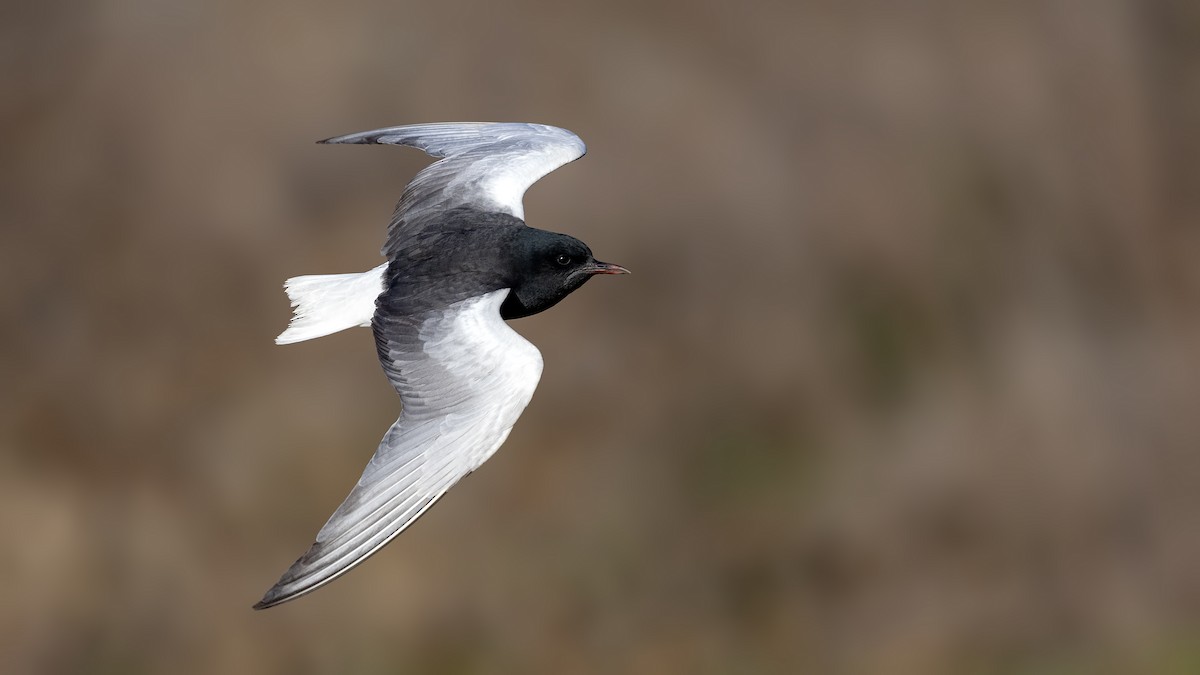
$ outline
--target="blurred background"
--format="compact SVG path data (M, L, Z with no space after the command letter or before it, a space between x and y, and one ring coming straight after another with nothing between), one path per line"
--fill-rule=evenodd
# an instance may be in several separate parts
M0 668L9 673L1198 673L1200 663L1200 6L1187 0L995 2L611 2L571 8L560 3L225 2L9 2L1 11L0 296ZM440 120L533 120L574 129L589 145L589 156L540 181L525 198L530 225L574 234L635 275L594 281L552 311L515 323L547 363L539 391L503 449L394 543L346 577L301 600L263 613L249 608L303 550L357 477L399 408L364 329L284 348L271 343L290 317L281 282L294 274L356 272L375 267L393 202L426 159L415 149L315 146L315 139L382 126Z

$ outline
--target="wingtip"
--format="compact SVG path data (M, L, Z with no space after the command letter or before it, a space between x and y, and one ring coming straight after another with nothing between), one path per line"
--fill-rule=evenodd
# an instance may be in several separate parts
M279 587L276 585L267 591L261 599L251 607L255 610L261 610L269 608L285 602L295 596L290 596L279 593Z
M272 597L277 588L273 587L267 591L261 599L252 606L252 610L262 610L270 607L277 603L278 599Z
M326 138L316 141L316 144L378 144L379 142L375 137L364 135L369 132L364 133L350 134Z

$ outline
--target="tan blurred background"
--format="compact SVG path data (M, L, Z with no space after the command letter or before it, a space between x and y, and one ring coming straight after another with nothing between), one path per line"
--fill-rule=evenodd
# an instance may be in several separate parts
M0 22L0 317L0 670L10 673L1198 673L1200 663L1200 5L1183 0L1060 2L699 2L487 5L381 2L54 2L6 4ZM426 159L413 149L314 146L314 139L387 125L437 120L535 120L574 129L590 146L589 156L540 182L525 200L530 224L576 235L635 275L594 281L551 312L514 324L542 350L547 367L538 394L501 452L393 544L346 577L302 600L263 613L249 610L340 502L399 409L363 329L284 349L271 343L290 315L280 284L287 276L373 268L393 201Z

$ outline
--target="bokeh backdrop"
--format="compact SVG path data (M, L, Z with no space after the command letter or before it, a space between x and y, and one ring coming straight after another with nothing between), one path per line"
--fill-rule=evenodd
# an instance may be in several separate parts
M5 4L0 22L0 356L0 670L10 673L1200 673L1200 5L1184 0L657 2L552 3L52 0ZM538 121L574 129L590 145L588 156L537 183L525 200L530 224L575 235L634 275L595 280L551 312L514 323L545 356L542 386L503 450L384 551L320 592L263 613L249 608L304 548L355 480L399 408L364 329L284 348L271 343L290 316L281 281L296 274L362 271L374 267L394 200L426 159L414 149L315 146L322 137L388 125L443 120Z

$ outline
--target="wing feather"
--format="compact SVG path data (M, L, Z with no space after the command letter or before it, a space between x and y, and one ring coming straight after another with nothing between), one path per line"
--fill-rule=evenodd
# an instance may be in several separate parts
M338 577L373 554L410 525L459 480L476 468L497 450L528 403L541 376L541 354L502 320L498 310L509 290L502 289L415 317L377 317L377 337L385 371L404 403L400 417L388 430L355 487L318 533L314 545L293 564L255 607L266 608L303 595Z
M547 125L523 123L435 123L392 127L334 137L320 142L331 144L393 144L417 148L440 160L420 171L406 188L394 212L382 254L391 259L407 237L435 222L440 213L453 208L466 206L485 211L498 211L524 219L522 196L532 184L552 171L584 155L587 149L580 138L570 131Z

